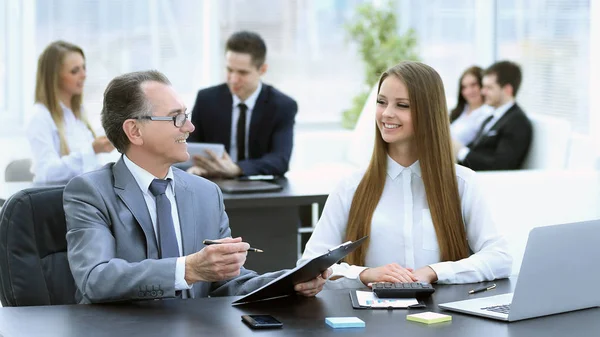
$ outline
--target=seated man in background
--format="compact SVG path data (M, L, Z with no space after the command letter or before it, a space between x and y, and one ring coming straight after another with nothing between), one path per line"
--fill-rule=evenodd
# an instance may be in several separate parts
M195 129L188 119L185 106L164 75L154 70L122 75L112 80L105 91L102 112L102 123L107 136L122 155L118 162L72 179L65 188L64 201L67 229L68 260L78 289L76 296L77 302L86 303L178 297L190 298L225 295L240 295L250 292L280 276L282 272L259 275L243 268L249 244L238 238L229 238L231 233L220 190L214 183L171 167L175 163L188 160L186 138ZM313 296L320 291L331 272L327 271L310 281L296 285L295 290L306 296ZM219 239L221 244L203 247L204 239Z
M197 130L190 134L189 142L221 143L225 145L226 152L221 159L213 155L210 159L199 156L194 156L195 164L188 172L207 177L224 177L231 178L243 175L256 175L260 174L281 176L288 170L293 144L293 131L297 106L295 101L271 86L261 82L261 76L267 71L266 56L266 45L257 33L242 31L234 34L227 40L225 57L227 76L227 83L204 89L199 91L192 113L192 121Z
M520 68L517 64L507 61L501 61L492 65L484 72L482 93L485 97L485 103L494 108L493 114L486 119L472 142L466 146L455 142L454 147L458 163L474 170L514 170L520 168L528 152L532 138L532 128L531 123L523 111L515 101L522 77Z

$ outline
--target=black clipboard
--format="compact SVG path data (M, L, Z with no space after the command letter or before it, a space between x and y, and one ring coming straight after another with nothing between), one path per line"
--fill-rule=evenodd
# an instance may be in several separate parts
M350 290L349 293L353 309L362 309L381 310L379 309L388 310L401 310L421 308L426 308L426 307L425 303L421 300L417 298L418 304L415 304L404 308L394 307L378 307L364 306L360 305L356 294L356 290Z
M331 249L326 253L311 260L287 272L283 275L256 290L233 302L233 305L271 299L295 294L294 287L296 284L308 281L316 277L328 268L336 263L353 251L365 241L368 236L362 238L353 242L347 242Z

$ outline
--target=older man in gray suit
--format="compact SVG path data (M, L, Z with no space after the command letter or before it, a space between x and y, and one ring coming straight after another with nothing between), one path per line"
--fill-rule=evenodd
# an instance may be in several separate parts
M68 260L78 289L76 296L80 303L87 303L181 297L186 298L245 294L278 277L282 272L259 275L243 268L249 244L238 238L232 238L220 190L215 184L200 177L188 174L170 165L188 160L186 140L194 128L187 115L185 106L164 75L154 70L127 74L114 78L105 90L102 114L102 123L108 138L123 155L118 162L75 178L69 182L64 191L64 203L67 225ZM295 290L306 296L313 296L321 290L326 279L330 274L329 270L310 281L296 285ZM203 246L203 239L220 239L220 245Z

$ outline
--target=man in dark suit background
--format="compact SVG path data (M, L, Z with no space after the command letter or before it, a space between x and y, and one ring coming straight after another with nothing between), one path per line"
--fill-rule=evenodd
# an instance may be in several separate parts
M485 103L493 107L494 111L483 123L475 139L469 145L454 144L458 163L477 171L490 170L512 170L520 168L528 152L532 138L532 128L531 123L523 111L515 101L522 77L520 67L515 63L508 61L500 61L492 65L484 72L482 92L485 98Z
M205 89L199 91L192 112L192 121L197 129L189 136L188 142L220 143L225 145L226 152L221 159L209 153L211 158L194 156L195 165L188 172L207 177L226 177L231 178L243 175L282 175L288 170L293 144L293 131L297 106L295 101L271 86L261 82L261 76L267 71L266 56L266 46L262 38L254 32L241 31L233 34L227 41L225 55L227 75L226 83Z

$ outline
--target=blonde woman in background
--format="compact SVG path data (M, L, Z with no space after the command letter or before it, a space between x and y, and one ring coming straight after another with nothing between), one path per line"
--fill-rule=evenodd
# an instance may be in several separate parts
M82 173L98 168L99 164L97 154L111 152L114 148L108 139L104 136L97 137L86 118L82 106L82 97L84 82L86 78L86 69L84 53L80 47L64 41L57 41L50 44L39 57L36 80L35 101L34 110L27 128L27 136L30 144L33 157L32 173L35 175L34 182L46 183L51 182L65 182Z
M300 263L324 253L329 249L348 240L356 240L369 234L368 241L347 256L345 262L332 266L333 273L324 287L331 288L360 288L375 282L410 282L469 283L508 277L511 271L512 259L508 251L507 242L496 227L484 200L484 195L477 185L475 171L454 164L445 95L441 78L433 68L419 62L403 62L382 73L377 96L375 145L368 168L342 181L329 196L320 219L306 247Z

